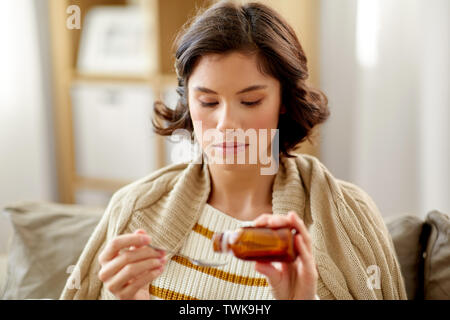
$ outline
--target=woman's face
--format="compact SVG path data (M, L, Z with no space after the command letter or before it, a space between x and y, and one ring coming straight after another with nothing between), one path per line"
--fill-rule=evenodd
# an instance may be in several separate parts
M188 101L190 113L194 126L194 132L208 158L219 155L225 156L245 153L247 164L250 160L249 153L254 152L259 155L257 144L267 150L271 147L271 129L276 129L279 117L281 97L280 84L277 79L263 74L257 69L257 55L245 55L241 53L234 52L226 54L211 54L201 57L188 80ZM245 141L245 146L234 144L240 141ZM240 138L236 138L231 134L234 130ZM206 133L215 132L214 139ZM256 132L256 142L255 135L250 134Z

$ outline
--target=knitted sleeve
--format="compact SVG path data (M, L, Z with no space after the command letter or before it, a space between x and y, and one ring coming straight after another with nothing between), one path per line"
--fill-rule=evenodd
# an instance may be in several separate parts
M117 229L115 225L116 217L120 214L122 207L122 199L125 192L117 192L112 197L100 221L95 228L81 254L73 271L69 277L60 297L61 300L98 299L102 288L102 284L97 275L100 269L98 261L98 257L105 245L116 233Z
M59 299L116 299L111 293L103 288L103 284L98 278L98 273L100 269L98 258L103 249L109 241L126 231L126 227L130 224L130 221L137 209L142 207L149 206L158 201L175 180L177 176L186 166L185 164L177 164L164 167L118 190L112 197L101 219L88 241L79 258L77 263L64 288Z
M375 262L367 267L368 285L369 287L373 286L373 291L377 293L377 296L383 299L407 299L405 286L400 267L393 242L379 210L372 198L361 188L349 182L340 181L343 192L345 203L356 209L352 211L357 212L355 221L359 222L357 229L361 230L361 235L366 235L367 242L372 250Z

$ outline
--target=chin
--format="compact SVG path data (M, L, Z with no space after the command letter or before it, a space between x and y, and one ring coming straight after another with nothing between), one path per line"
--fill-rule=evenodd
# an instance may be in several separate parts
M215 164L210 164L225 171L246 171L250 169L254 169L259 167L255 164L221 164L213 163Z

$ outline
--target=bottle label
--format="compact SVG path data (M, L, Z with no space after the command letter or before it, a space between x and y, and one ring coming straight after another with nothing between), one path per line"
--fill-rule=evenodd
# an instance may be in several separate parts
M277 229L265 228L258 228L246 227L234 231L230 230L223 232L222 241L220 245L222 252L231 253L235 255L238 258L245 260L268 261L279 261L290 262L296 259L296 254L294 244L294 236L291 231L286 228Z

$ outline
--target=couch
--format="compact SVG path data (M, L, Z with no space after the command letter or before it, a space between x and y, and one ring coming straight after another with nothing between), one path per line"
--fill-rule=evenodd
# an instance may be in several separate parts
M69 205L46 202L19 202L3 208L2 212L8 219L13 227L13 231L7 256L0 257L0 272L4 269L0 286L0 299L57 299L84 246L103 213L104 208L78 205ZM404 215L384 220L392 238L405 282L408 298L412 300L431 299L450 300L450 219L448 215L436 210L428 213L423 220L416 216Z

